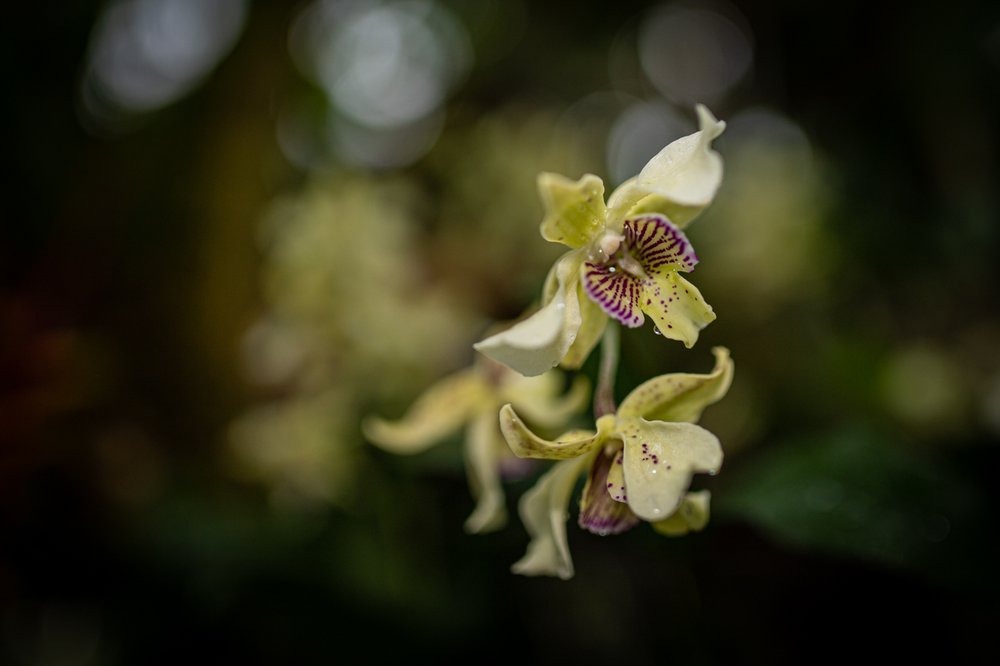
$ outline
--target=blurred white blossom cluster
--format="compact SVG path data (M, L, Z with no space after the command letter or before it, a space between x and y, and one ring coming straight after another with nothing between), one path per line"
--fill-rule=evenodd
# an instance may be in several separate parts
M427 171L437 188L409 175L377 176L339 171L313 176L301 190L275 201L259 227L262 297L261 314L244 335L243 356L246 375L268 398L239 418L230 428L230 448L236 474L269 487L274 500L284 505L349 504L355 497L357 475L362 464L360 417L372 404L392 408L411 398L430 382L467 363L473 353L469 345L484 328L483 302L502 303L521 298L556 253L535 241L534 229L510 221L534 217L541 211L528 174L547 165L573 167L584 159L593 137L559 127L555 114L538 110L529 115L502 111L451 131L428 157ZM517 373L493 368L481 376L502 396ZM513 281L506 258L517 256L525 274ZM491 438L501 439L495 412L502 403L493 405ZM475 397L462 395L463 406Z
M263 257L263 313L247 334L244 346L245 367L253 382L270 388L276 397L245 414L231 428L231 443L237 465L242 474L268 482L279 500L348 502L352 497L357 460L358 412L372 401L404 396L445 368L455 364L477 318L457 303L446 285L435 283L424 271L416 253L418 224L413 218L418 194L404 183L352 177L334 176L315 179L302 194L277 202L261 226L260 241Z

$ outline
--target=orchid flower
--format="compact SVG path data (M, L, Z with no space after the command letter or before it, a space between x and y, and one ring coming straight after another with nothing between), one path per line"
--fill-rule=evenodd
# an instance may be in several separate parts
M533 424L546 428L564 427L567 421L585 407L589 392L586 379L579 376L564 395L558 395L563 382L561 373L553 372L537 377L524 377L488 359L481 359L471 367L446 377L426 390L399 421L391 422L374 416L364 420L363 430L367 439L385 450L399 454L419 453L446 439L465 425L465 461L471 489L478 503L465 524L466 532L483 533L502 528L506 521L506 510L501 478L503 468L514 460L497 427L497 411L504 403L513 403Z
M553 441L544 440L529 430L511 405L505 405L500 411L501 431L516 456L559 460L520 501L519 511L532 540L524 557L512 567L514 572L529 575L554 575L568 580L574 573L568 548L565 525L570 497L579 476L590 466L580 503L579 525L587 530L601 535L621 533L642 521L650 522L657 531L671 536L702 529L708 521L709 492L687 492L693 473L717 474L724 457L718 438L696 424L704 408L724 397L731 383L734 369L727 348L715 347L715 367L710 374L667 374L650 379L633 390L622 402L616 413L598 417L595 432L571 431Z
M710 204L722 179L722 159L710 146L726 127L703 106L696 107L701 130L670 143L647 163L640 173L617 188L605 204L603 181L590 173L575 181L553 173L540 174L538 184L545 211L540 231L544 239L566 245L572 249L558 259L546 278L542 307L529 318L474 345L477 350L527 376L537 375L558 364L571 369L579 368L598 341L610 316L630 328L642 326L648 315L664 337L681 341L689 348L695 344L700 330L716 318L696 287L679 275L693 270L699 260L682 230Z

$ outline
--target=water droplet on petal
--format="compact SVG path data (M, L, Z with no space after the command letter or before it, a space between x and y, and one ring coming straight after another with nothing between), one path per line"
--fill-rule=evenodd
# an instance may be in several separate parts
M653 331L655 335L662 335L662 334L661 330L657 327L654 327Z
M608 271L612 273L615 273L617 269L613 266L612 266L608 268Z

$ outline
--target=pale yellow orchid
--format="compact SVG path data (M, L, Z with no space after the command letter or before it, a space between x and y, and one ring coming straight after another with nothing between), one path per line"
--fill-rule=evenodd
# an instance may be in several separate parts
M530 422L544 428L560 428L585 407L589 396L588 382L582 376L575 379L567 393L559 395L563 384L562 374L555 371L536 377L524 377L488 359L480 358L472 367L446 377L425 391L400 420L392 422L370 416L363 424L364 434L371 442L388 451L399 454L415 454L445 440L465 424L465 461L471 489L478 503L464 525L468 532L483 533L501 528L506 522L505 498L501 482L501 472L505 459L513 460L510 449L505 444L497 425L497 410L505 403L514 403Z
M521 457L559 460L520 501L519 511L532 540L524 557L512 567L515 572L528 575L554 575L566 579L574 574L566 537L567 508L576 481L588 465L590 470L581 500L579 523L582 528L601 535L621 533L644 519L662 534L676 535L703 528L708 520L709 492L687 492L693 473L715 474L721 468L723 453L718 438L696 424L704 408L725 396L733 377L733 364L727 349L716 346L714 371L707 374L672 373L650 379L629 393L616 412L598 418L596 432L570 431L554 441L543 440L528 429L512 406L506 404L500 411L501 431L514 453Z
M648 314L664 337L682 341L689 349L696 341L700 330L716 317L697 289L678 274L692 271L698 260L682 229L710 204L722 180L722 159L710 146L726 127L703 106L697 106L700 130L668 145L647 163L637 176L623 183L604 204L604 182L590 173L575 182L553 173L540 174L538 184L545 211L540 233L547 240L567 245L572 249L556 261L545 282L542 308L525 320L476 344L474 348L527 376L537 375L560 363L566 368L578 368L596 345L610 316L628 327L640 327Z

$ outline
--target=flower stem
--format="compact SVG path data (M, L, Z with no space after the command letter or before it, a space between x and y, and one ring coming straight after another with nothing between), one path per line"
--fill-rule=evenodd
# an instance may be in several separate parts
M614 387L619 357L619 347L620 331L618 323L614 321L609 321L603 335L601 347L601 357L596 388L594 392L593 403L596 418L615 413L617 409L614 397Z

